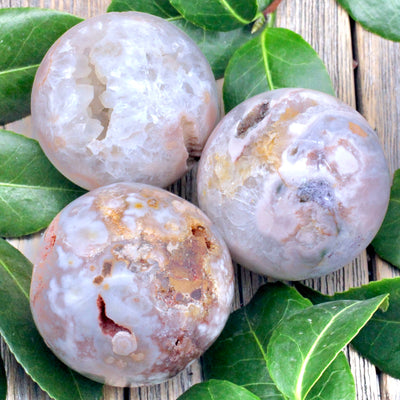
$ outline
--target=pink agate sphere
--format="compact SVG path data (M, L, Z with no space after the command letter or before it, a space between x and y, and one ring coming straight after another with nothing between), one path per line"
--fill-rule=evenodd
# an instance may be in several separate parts
M221 332L229 314L233 291L233 271L229 252L209 219L194 205L164 190L141 184L117 183L89 192L68 205L53 221L45 233L33 272L31 290L31 306L35 322L46 343L59 358L71 368L92 379L116 386L135 386L160 382L173 376L204 352Z
M217 91L214 76L207 61L195 43L185 34L169 22L151 15L135 12L110 13L89 19L75 26L63 35L49 50L38 70L32 92L32 114L34 135L53 164L68 178L80 186L89 189L120 181L136 181L164 187L181 177L200 154L209 135L219 118Z
M321 276L341 268L359 254L371 241L382 223L388 203L390 187L389 171L377 136L362 116L353 109L335 98L319 92L301 89L281 89L258 95L239 105L224 117L211 135L201 158L198 174L198 194L200 206L219 228L235 260L252 270L278 279L297 280Z

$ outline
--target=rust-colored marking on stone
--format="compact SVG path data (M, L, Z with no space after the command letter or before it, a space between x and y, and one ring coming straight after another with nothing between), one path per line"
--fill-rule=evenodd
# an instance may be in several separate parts
M359 125L352 122L349 122L349 127L352 132L357 135L361 137L365 137L369 136L367 134Z
M99 275L97 276L93 279L93 283L97 285L99 285L103 282L104 278L103 276Z
M103 334L108 335L113 337L117 333L121 331L131 333L130 330L116 323L106 315L106 306L104 300L101 295L98 295L97 301L97 305L99 313L98 318L99 324Z
M147 201L148 206L152 208L157 209L159 208L159 204L157 200L153 198Z
M111 275L113 266L112 261L107 260L105 261L104 261L102 269L102 276L105 277L109 276Z
M192 235L198 238L203 238L204 241L208 250L210 250L214 247L213 246L212 242L208 239L206 234L206 230L203 226L199 225L195 227L192 227Z

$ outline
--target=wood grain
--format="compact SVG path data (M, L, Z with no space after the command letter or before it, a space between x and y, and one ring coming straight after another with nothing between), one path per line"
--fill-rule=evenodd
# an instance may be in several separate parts
M332 79L337 96L351 106L355 107L357 105L353 65L353 44L350 18L337 4L334 0L329 1L297 0L295 1L286 1L279 14L278 25L286 27L295 31L304 37L318 53L326 65ZM366 252L365 252L349 265L337 272L316 280L305 282L309 285L325 293L332 294L337 291L341 291L367 283L369 279L369 269ZM357 400L378 400L380 395L380 389L375 367L351 348L348 348L348 354L349 362L356 382Z
M399 44L384 40L363 30L360 26L353 24L346 13L337 4L334 0L286 0L280 5L277 17L277 25L291 29L303 36L319 54L326 65L330 74L338 97L360 111L377 131L380 137L392 171L400 166L400 150L397 130L400 122L400 76L397 72L400 66L400 53ZM371 252L364 252L348 266L336 272L319 279L305 282L310 286L329 294L366 283L371 279L377 279L399 275L399 272L380 260ZM357 393L357 400L400 400L400 382L384 374L380 374L373 365L349 348L347 352L356 383ZM105 388L104 400L174 400L183 392L193 384L201 381L201 368L198 360L175 378L161 385L131 389ZM9 387L7 400L44 400L50 399L26 375L2 341L1 353L6 365ZM52 8L69 12L85 18L104 13L110 0L0 0L0 7L24 7L28 6ZM265 278L236 266L236 294L233 307L237 308L247 303L260 285L265 282ZM196 191L196 168L169 188L173 192L197 204ZM18 248L33 261L40 235L34 235L20 240L13 240L12 244ZM30 136L30 118L8 125L8 128ZM358 67L353 70L353 59L358 61Z
M358 66L355 72L358 109L370 123L377 133L380 139L392 173L400 167L400 145L398 131L400 120L400 78L397 72L400 65L400 48L399 44L381 38L364 30L360 25L356 24L354 28L354 52ZM400 400L400 381L396 380L385 374L379 374L380 392L382 400ZM371 252L372 266L372 278L376 280L400 276L400 271L381 260Z

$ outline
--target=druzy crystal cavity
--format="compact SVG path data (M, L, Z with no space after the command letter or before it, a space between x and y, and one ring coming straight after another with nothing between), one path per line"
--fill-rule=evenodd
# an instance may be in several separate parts
M164 187L181 177L199 156L208 136L219 119L217 91L214 77L207 61L195 43L185 34L166 20L147 14L135 12L109 13L89 19L75 26L67 32L52 46L38 69L32 92L32 112L34 136L38 139L45 153L55 166L68 178L84 188L89 189L120 181L136 181Z
M164 190L141 184L119 183L97 189L84 195L67 206L51 223L43 238L33 272L31 290L31 306L35 323L48 346L68 366L94 380L117 386L136 386L161 382L175 375L207 349L220 333L228 317L233 294L233 271L229 253L222 239L208 218L194 205Z
M353 109L335 98L319 92L301 89L281 89L258 95L239 105L224 117L210 137L201 158L198 175L198 194L200 206L218 227L226 241L234 259L253 271L279 279L298 280L321 276L342 267L358 255L372 240L381 224L387 208L390 188L390 176L383 152L375 133L362 116Z

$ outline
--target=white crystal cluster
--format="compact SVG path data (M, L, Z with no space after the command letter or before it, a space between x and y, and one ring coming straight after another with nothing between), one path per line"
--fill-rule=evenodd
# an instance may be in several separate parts
M68 205L53 221L44 235L33 272L30 299L35 322L46 343L60 359L73 369L95 380L118 386L135 386L161 382L176 374L205 351L221 331L228 317L233 296L233 269L228 249L208 218L194 205L164 190L141 184L117 183L91 191Z
M91 189L114 182L123 181L142 182L164 187L181 177L189 168L193 159L199 157L208 136L219 118L217 93L214 77L207 61L195 43L176 27L161 18L137 12L110 13L89 19L77 25L64 34L50 49L40 66L35 79L32 94L32 113L34 133L49 159L64 175L77 184L87 189Z
M203 152L198 173L198 194L200 206L219 228L230 249L233 258L254 271L279 279L298 280L321 276L344 266L360 253L371 241L382 223L389 200L390 178L385 158L376 134L360 114L335 98L319 92L301 89L281 89L256 96L239 105L224 117L211 136Z

